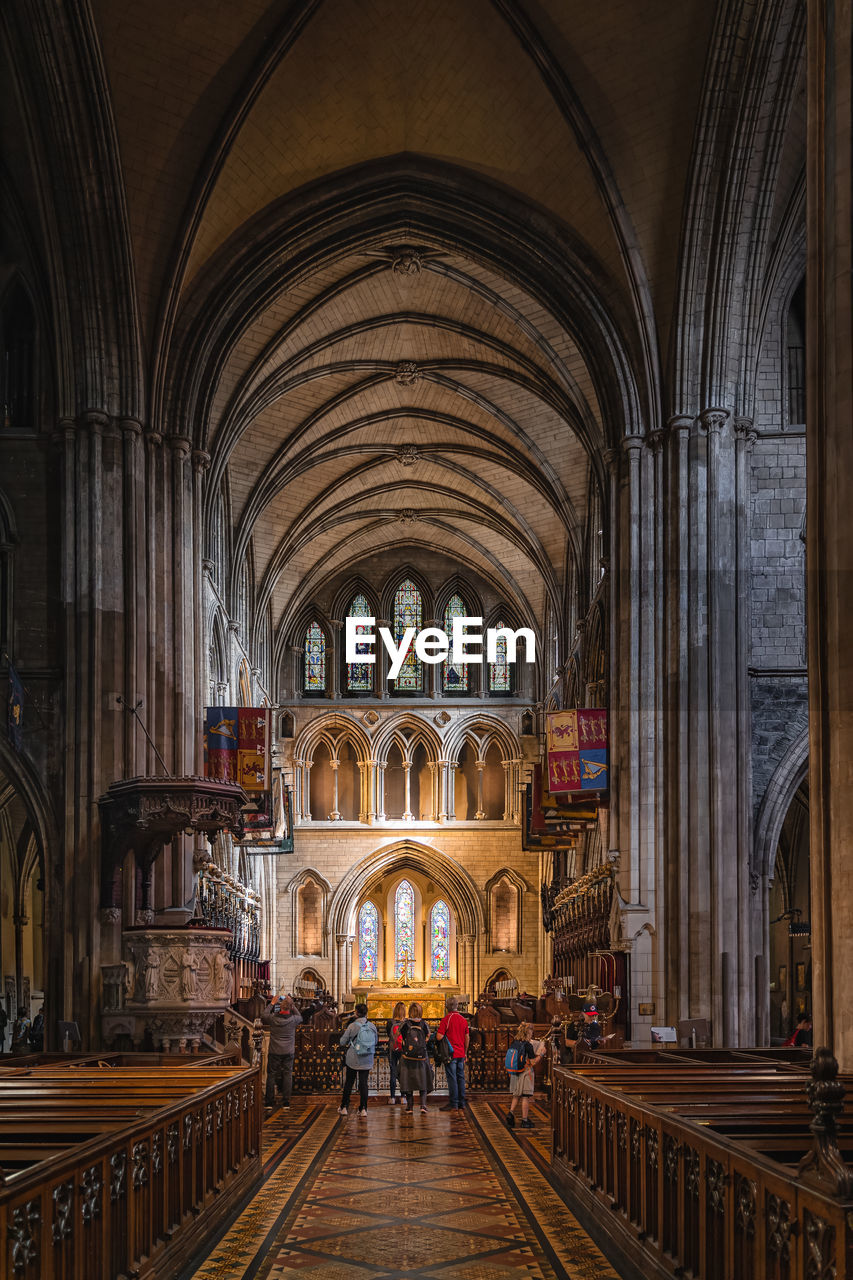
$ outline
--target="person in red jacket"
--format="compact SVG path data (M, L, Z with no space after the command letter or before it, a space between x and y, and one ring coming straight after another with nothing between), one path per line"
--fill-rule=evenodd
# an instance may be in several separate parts
M466 1104L464 1071L469 1041L469 1028L467 1020L458 1012L458 1002L456 997L450 997L447 1002L447 1011L439 1026L436 1037L439 1041L446 1036L453 1049L453 1058L445 1066L449 1095L448 1101L440 1110L463 1110Z

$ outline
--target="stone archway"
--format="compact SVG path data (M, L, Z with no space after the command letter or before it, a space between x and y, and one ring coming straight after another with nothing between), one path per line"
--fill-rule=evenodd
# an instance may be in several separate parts
M440 884L444 895L455 915L460 948L458 975L460 989L473 997L479 989L479 953L477 943L485 932L485 920L481 898L473 881L461 865L440 851L420 841L402 838L379 848L351 868L336 889L329 906L328 927L333 943L333 993L339 1000L345 991L352 968L352 949L356 934L356 915L359 902L378 882L390 876L410 870L419 872Z

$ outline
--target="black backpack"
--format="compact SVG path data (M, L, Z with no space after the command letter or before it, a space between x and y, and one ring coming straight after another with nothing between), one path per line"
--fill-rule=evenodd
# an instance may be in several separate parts
M425 1059L427 1055L426 1040L422 1026L418 1023L409 1023L405 1034L402 1052L404 1057L412 1059Z

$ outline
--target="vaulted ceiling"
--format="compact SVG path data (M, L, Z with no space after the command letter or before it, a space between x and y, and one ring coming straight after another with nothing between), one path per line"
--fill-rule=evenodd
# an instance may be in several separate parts
M206 0L90 0L114 122L131 248L151 426L188 435L210 455L209 495L228 483L236 564L253 549L258 603L285 625L324 583L374 549L429 545L474 568L541 628L549 601L558 617L567 617L567 583L589 569L590 494L606 495L602 451L631 427L632 412L650 422L660 410L660 370L672 325L691 159L718 7L703 0L632 0L596 5L560 0ZM798 175L796 136L786 161L792 186Z

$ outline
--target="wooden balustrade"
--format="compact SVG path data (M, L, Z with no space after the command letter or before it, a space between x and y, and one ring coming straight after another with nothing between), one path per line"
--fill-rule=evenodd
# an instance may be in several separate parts
M853 1280L853 1203L797 1173L798 1162L812 1147L806 1075L796 1075L789 1063L757 1067L744 1061L722 1065L594 1064L571 1070L557 1066L553 1072L553 1169L570 1202L581 1208L645 1275L699 1277L710 1280ZM849 1160L853 1140L843 1140L840 1151Z
M342 1089L343 1071L343 1052L339 1045L341 1030L316 1029L309 1026L297 1028L293 1075L293 1091L308 1093L333 1093ZM465 1073L467 1088L473 1091L505 1091L508 1084L505 1062L506 1052L515 1035L515 1026L484 1029L472 1027ZM369 1081L369 1088L381 1091L387 1090L389 1078L384 1036L380 1037L380 1050ZM542 1038L551 1029L549 1024L534 1028L534 1037ZM443 1071L438 1070L436 1084L439 1089L444 1087ZM549 1068L544 1062L538 1069L540 1074Z
M200 1064L193 1067L81 1067L73 1071L46 1067L9 1078L0 1076L0 1236L2 1247L0 1275L13 1280L110 1280L120 1276L171 1278L260 1176L261 1096L258 1069Z

